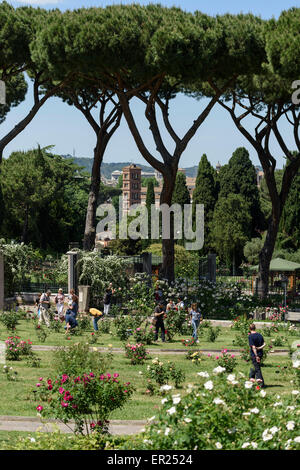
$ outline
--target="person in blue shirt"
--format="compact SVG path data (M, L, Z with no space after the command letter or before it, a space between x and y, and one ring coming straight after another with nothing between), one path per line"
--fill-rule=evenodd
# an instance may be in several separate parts
M197 308L197 303L193 303L189 312L189 315L190 313L192 323L193 331L192 335L196 342L199 343L197 332L199 325L202 320L202 316L200 311L198 307Z
M72 329L79 325L76 319L77 311L75 306L75 311L74 308L75 302L69 301L68 306L65 317L66 324L65 329L66 329L66 333L68 333L69 329Z
M251 368L249 377L251 382L256 382L262 387L264 387L264 381L261 370L261 361L263 357L263 349L265 346L264 338L261 334L256 332L256 328L255 324L250 324L250 333L248 338L250 349L250 354L251 358L254 368Z

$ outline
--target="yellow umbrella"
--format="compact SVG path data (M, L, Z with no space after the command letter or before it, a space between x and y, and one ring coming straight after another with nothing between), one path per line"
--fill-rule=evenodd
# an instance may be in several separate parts
M89 311L90 314L94 316L101 316L104 314L101 311L94 308L90 308Z

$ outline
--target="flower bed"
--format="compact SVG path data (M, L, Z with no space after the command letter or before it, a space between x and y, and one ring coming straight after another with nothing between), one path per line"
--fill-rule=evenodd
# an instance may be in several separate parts
M170 394L162 400L162 406L157 416L153 416L143 436L143 449L209 450L239 450L243 449L252 450L257 449L268 450L300 449L300 443L299 429L297 423L300 410L299 401L300 394L299 390L293 390L289 395L276 396L261 389L248 380L241 374L226 374L223 368L215 368L215 375L211 376L205 371L198 373L199 381L197 385L188 385L188 395L182 397L178 394Z
M97 375L92 372L79 376L70 376L64 374L53 379L49 378L45 380L41 376L36 386L41 403L35 408L41 415L58 419L67 424L71 420L75 420L75 428L74 432L82 434L85 432L88 434L94 431L103 432L108 432L109 415L112 411L123 406L133 392L133 386L128 382L124 384L120 382L118 373Z
M140 343L133 345L129 343L128 343L126 344L125 345L125 353L126 357L128 357L133 365L138 364L143 364L146 359L148 353L145 348L144 344Z

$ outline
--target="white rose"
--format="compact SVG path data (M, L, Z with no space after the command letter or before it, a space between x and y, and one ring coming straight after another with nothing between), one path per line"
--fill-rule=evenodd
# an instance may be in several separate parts
M225 404L224 400L221 399L217 397L218 398L216 398L212 401L216 404Z
M160 387L160 391L168 391L172 389L172 386L170 385L166 385L168 384L164 385Z
M289 421L286 426L287 429L289 430L293 430L295 426L295 422L293 421Z
M223 367L219 366L217 367L214 369L213 368L213 373L218 374L222 373L227 370Z
M249 381L246 381L245 384L245 388L248 389L252 388L253 387L253 383Z
M204 384L205 389L210 390L214 389L213 388L213 382L211 381L209 381Z
M244 442L246 443L243 443L242 447L243 449L249 447L250 445L250 443L248 442Z
M189 423L193 420L189 418L188 418L184 418L184 421L187 423Z
M167 414L168 413L171 415L175 413L176 411L176 407L174 406L167 410Z
M196 374L202 377L209 378L209 376L208 372L204 371L206 372L199 372Z

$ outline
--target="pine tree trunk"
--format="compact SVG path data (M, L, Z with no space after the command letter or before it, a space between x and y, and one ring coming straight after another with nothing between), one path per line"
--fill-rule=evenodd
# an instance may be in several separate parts
M174 221L173 214L171 214L170 221L170 239L162 239L162 255L163 257L162 266L160 270L160 277L164 279L168 280L169 283L173 282L175 278L174 265ZM164 177L164 182L160 199L160 204L166 204L171 207L172 201L172 197L176 179L177 167L176 170L169 168L168 173L163 175Z
M273 212L272 216L269 222L268 229L264 245L259 255L259 263L258 286L258 295L260 298L264 298L268 295L269 279L269 270L270 264L274 250L276 240L281 216L281 209L278 207L275 212Z
M91 177L91 181L89 193L88 204L87 208L85 229L83 243L83 249L87 251L93 250L95 246L96 228L96 215L98 200L100 185L101 178L100 171L101 166L106 145L104 143L101 138L101 141L97 143L97 145L94 150L94 158Z

